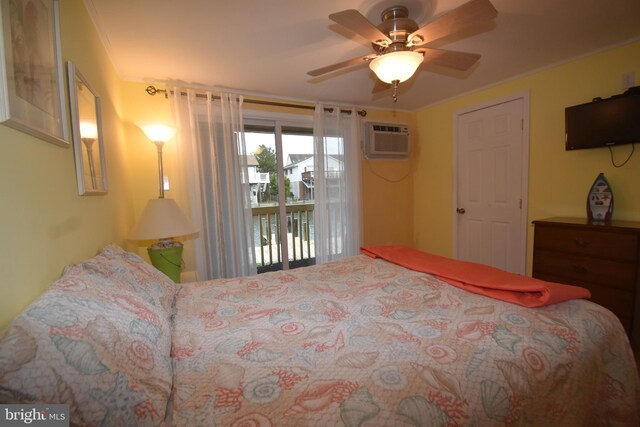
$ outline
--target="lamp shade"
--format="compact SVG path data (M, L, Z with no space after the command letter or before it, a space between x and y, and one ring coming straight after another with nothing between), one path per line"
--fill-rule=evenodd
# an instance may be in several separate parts
M421 53L412 51L398 51L385 54L377 57L370 62L369 67L377 76L381 81L391 84L395 81L403 82L409 79L414 73L423 60L423 56Z
M129 240L147 240L166 239L195 233L197 230L193 224L180 209L173 199L160 198L150 200L144 210L139 221L129 235Z
M97 139L98 136L97 131L97 126L95 121L81 120L79 125L81 138L85 139Z
M176 128L162 124L149 122L137 122L136 125L142 129L145 134L151 141L156 142L162 142L164 143L171 139L175 134L177 130Z

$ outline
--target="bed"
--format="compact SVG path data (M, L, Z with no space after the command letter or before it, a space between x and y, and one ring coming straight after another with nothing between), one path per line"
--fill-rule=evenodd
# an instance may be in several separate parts
M621 324L611 312L582 298L558 301L583 295L580 289L560 287L497 271L440 258L438 276L421 271L433 256L406 248L393 261L362 255L315 266L248 277L189 283L179 286L137 256L110 244L93 258L71 266L0 334L0 403L59 403L68 405L71 424L86 426L447 426L583 426L590 425L638 426L639 378L630 345ZM482 276L491 277L492 288L486 289ZM478 291L512 301L478 295ZM411 269L397 264L411 261Z
M547 426L638 425L638 377L633 355L623 328L611 312L582 298L532 309L480 295L450 285L438 277L363 255L321 265L251 277L184 284L177 295L172 354L174 361L174 423L180 426L215 425L248 426L324 426L331 425L368 426L543 425Z

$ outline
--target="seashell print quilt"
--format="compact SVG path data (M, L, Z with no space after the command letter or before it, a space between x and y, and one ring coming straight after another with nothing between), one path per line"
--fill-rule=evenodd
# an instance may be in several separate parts
M568 426L601 425L638 425L639 380L633 355L624 331L617 318L607 310L586 300L573 300L540 308L527 308L460 290L430 275L409 270L383 260L362 255L317 266L250 277L184 284L177 295L172 354L175 361L174 382L174 424L181 426L411 426L523 425Z

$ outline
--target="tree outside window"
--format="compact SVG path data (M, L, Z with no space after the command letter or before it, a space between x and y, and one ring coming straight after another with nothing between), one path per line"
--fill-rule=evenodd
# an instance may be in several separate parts
M255 156L258 163L258 171L262 173L270 173L270 179L269 188L267 192L270 201L277 201L278 191L277 168L277 158L274 149L261 144L256 151ZM290 190L290 180L288 177L284 177L285 183L285 193L289 199L293 196Z

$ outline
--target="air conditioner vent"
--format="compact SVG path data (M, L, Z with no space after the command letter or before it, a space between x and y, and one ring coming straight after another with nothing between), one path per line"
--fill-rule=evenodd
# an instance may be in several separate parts
M373 127L374 131L387 132L398 133L402 132L402 128L399 126L382 125L378 124L374 124Z
M364 151L366 159L407 159L409 152L409 137L408 126L403 124L364 122Z

